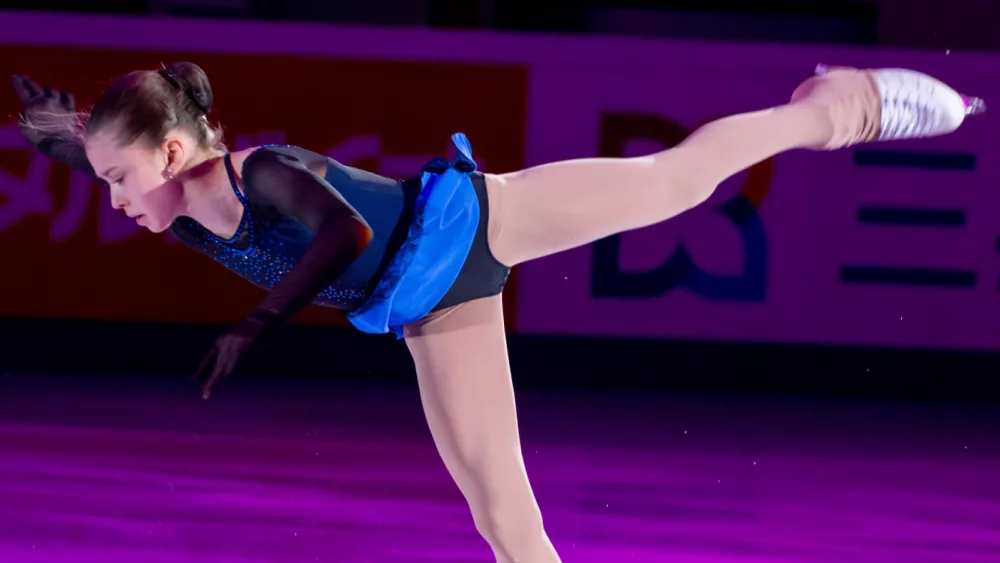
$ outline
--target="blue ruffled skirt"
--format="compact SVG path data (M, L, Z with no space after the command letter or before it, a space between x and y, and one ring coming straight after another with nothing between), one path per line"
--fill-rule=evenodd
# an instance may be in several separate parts
M463 133L456 133L450 138L457 150L457 157L452 162L438 156L423 167L421 190L415 203L414 218L407 236L369 298L361 307L347 314L348 320L361 331L378 334L392 332L402 339L404 326L422 319L440 302L457 278L470 251L479 224L480 206L470 176L477 168L468 139Z

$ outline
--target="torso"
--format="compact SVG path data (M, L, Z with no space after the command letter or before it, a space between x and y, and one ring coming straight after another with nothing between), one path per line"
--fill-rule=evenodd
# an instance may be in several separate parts
M245 161L257 148L230 154L232 189L244 211L237 227L230 229L216 228L222 235L213 232L191 218L181 216L171 225L171 231L185 244L207 255L238 275L260 287L270 290L297 263L312 241L314 233L290 214L266 203L266 191L281 187L244 185L242 172ZM323 179L363 217L372 229L374 236L368 247L341 276L318 294L313 303L352 311L366 300L397 249L405 239L412 217L413 204L420 184L402 182L343 165L325 156L296 147L264 147L272 150L285 151L306 163L311 171Z

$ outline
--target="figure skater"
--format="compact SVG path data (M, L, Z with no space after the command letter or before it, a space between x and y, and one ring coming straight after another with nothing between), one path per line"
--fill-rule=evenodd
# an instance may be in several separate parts
M135 71L115 81L88 114L77 113L71 96L16 75L12 81L23 104L20 129L39 151L109 185L111 203L155 234L170 229L181 241L270 293L246 320L219 338L194 377L203 380L205 399L300 308L310 303L341 309L356 328L369 333L393 333L404 339L413 357L426 419L442 459L469 504L476 528L490 545L498 562L545 563L560 561L547 535L522 459L501 307L501 294L511 266L661 222L703 203L723 180L781 152L799 148L831 150L874 141L930 137L955 131L969 115L983 112L983 104L922 73L903 69L821 68L792 94L790 103L718 120L701 127L675 148L638 158L593 158L554 163L505 174L478 173L469 142L461 133L451 137L459 152L452 162L436 157L410 180L397 181L344 165L315 152L292 146L264 146L230 153L207 117L214 97L205 73L195 64L180 61L160 69Z

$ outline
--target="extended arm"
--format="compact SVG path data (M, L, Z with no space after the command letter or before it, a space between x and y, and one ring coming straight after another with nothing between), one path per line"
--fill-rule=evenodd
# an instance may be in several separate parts
M22 112L18 123L21 134L41 153L54 160L66 164L75 170L82 172L100 182L87 158L83 145L76 133L77 117L74 97L66 92L50 88L43 88L26 76L14 75L12 79L12 85L22 105Z
M207 398L218 383L232 373L248 352L301 309L311 302L319 292L341 275L366 248L372 237L372 232L361 216L322 178L307 168L305 161L294 154L294 149L265 149L257 149L244 163L242 176L246 192L254 201L273 205L285 215L298 221L314 233L314 238L305 253L244 322L218 340L215 347L194 376L198 379L211 368L211 372L203 394Z

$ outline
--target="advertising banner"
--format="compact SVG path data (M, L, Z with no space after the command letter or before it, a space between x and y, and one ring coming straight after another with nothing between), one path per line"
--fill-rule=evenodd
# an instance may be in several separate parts
M73 92L82 108L93 103L105 85L122 74L179 60L194 61L207 71L216 97L211 119L222 123L231 149L268 143L290 143L322 152L343 162L392 177L411 178L432 156L448 154L450 134L461 130L471 138L476 158L484 166L515 169L521 166L528 72L525 66L365 56L340 56L319 44L318 55L307 56L318 43L293 29L269 26L276 54L267 54L266 35L253 28L168 20L4 14L0 28L0 77L26 73L41 84ZM264 293L166 235L152 235L110 206L107 193L96 184L32 151L16 130L15 120L20 108L11 88L0 87L0 191L0 256L4 262L0 285L0 316L80 318L160 322L232 322L245 316ZM304 322L344 323L337 312L315 307L302 316ZM185 50L178 45L180 36L202 37L209 30L212 43ZM107 44L110 36L119 40L117 46ZM368 40L378 46L377 34Z
M758 45L472 32L20 13L0 17L0 71L29 74L44 83L74 91L86 105L114 75L179 59L195 61L207 70L216 93L214 118L224 123L233 148L268 142L292 142L387 175L408 176L429 157L445 151L452 131L468 133L482 170L498 173L562 159L647 154L676 144L698 125L715 118L781 104L818 63L864 67L904 67L924 71L988 102L1000 99L1000 61L996 56L812 46ZM975 349L1000 349L1000 200L995 119L989 112L944 138L870 145L829 153L794 151L766 161L724 183L709 202L667 222L517 267L506 295L509 327L527 334L572 335ZM0 132L0 248L7 266L0 290L17 298L0 301L0 315L61 316L163 321L225 321L239 319L261 296L259 291L167 238L147 235L110 210L98 189L27 151L12 125ZM14 94L0 90L0 114L16 115ZM338 323L338 314L312 311L303 318Z

